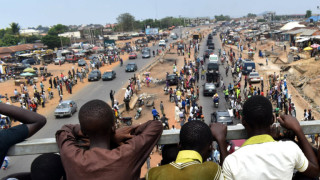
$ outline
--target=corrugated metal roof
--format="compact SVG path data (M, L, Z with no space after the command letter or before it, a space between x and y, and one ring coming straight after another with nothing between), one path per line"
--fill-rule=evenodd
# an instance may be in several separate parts
M307 30L309 29L299 29L291 31L290 31L285 34L295 35L301 33L302 33Z
M301 33L300 35L303 36L313 36L311 35L317 31L318 30L312 29L307 29L307 30Z

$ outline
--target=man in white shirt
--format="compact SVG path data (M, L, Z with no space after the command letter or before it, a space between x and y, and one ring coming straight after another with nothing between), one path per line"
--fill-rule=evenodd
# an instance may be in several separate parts
M318 160L310 145L302 131L298 121L290 115L284 115L278 118L278 120L282 126L294 132L299 142L301 148L295 143L291 141L275 141L271 136L271 126L274 122L272 107L272 105L269 100L262 96L253 96L246 101L243 106L243 110L242 123L246 130L249 138L239 149L225 159L223 166L224 175L226 180L234 179L235 180L257 180L255 179L264 180L274 179L283 180L291 180L292 178L294 169L309 177L317 177L319 170Z

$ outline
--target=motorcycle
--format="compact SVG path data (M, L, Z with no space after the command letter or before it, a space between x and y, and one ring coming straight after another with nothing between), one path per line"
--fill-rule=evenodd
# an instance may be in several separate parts
M139 97L137 101L138 103L138 107L140 107L144 105L144 101L142 97Z
M121 121L119 122L126 124L127 126L131 126L132 124L132 117L122 117L120 115L118 119Z
M219 106L219 98L214 98L213 101L215 109L216 108L220 107Z
M142 110L142 108L140 106L137 110L135 117L136 121L139 117L140 118Z
M164 90L164 94L167 95L169 94L169 90L165 85Z
M166 118L165 122L161 123L163 124L163 129L165 130L169 130L169 126L168 121Z

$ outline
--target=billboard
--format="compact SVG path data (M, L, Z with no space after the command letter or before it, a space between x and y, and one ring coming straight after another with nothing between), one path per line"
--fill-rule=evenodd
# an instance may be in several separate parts
M159 29L157 28L146 28L145 33L147 35L157 35L159 33Z

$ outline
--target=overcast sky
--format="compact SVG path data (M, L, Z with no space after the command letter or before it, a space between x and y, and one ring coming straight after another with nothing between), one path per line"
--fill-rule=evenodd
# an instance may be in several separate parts
M320 5L320 1L314 0L225 0L138 0L0 0L1 5L0 16L0 28L8 27L8 23L15 22L20 24L22 28L35 27L39 25L48 26L60 23L65 25L98 24L115 23L117 15L127 12L133 14L137 20L152 18L162 18L168 16L198 17L205 16L213 17L220 14L229 15L232 17L240 17L250 13L260 14L266 11L274 11L278 14L305 14L306 10L311 9L314 14L320 14L320 10L317 10L317 6Z

